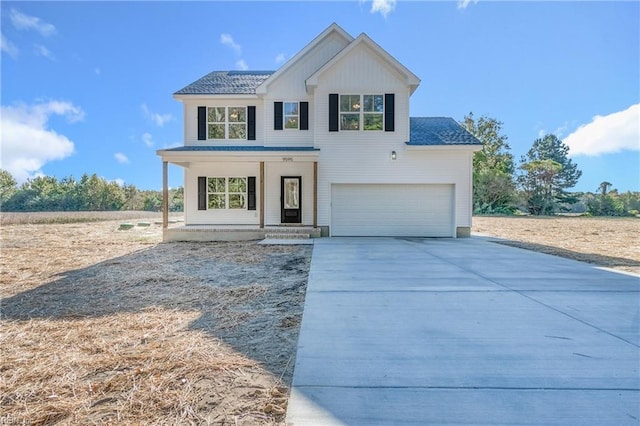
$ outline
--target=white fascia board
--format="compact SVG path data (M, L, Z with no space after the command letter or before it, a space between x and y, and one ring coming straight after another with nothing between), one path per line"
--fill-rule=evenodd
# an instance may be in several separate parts
M259 95L251 94L177 94L179 95L174 94L173 97L174 99L179 101L200 100L247 100L260 99Z
M346 41L350 43L355 39L343 29L334 22L327 28L284 64L273 74L266 79L257 87L256 92L259 95L266 95L268 86L280 76L306 55L310 51L313 49L327 37L332 33L335 32L343 37Z
M262 161L269 162L301 162L318 161L320 151L214 151L171 151L159 150L155 153L164 160L173 164L186 163L217 162L258 162Z
M471 151L473 152L482 150L483 146L481 145L460 144L458 145L409 145L405 144L405 149L408 151Z
M418 77L363 32L359 36L307 79L305 83L307 87L307 91L310 92L318 85L318 80L320 76L337 62L347 55L360 44L364 43L368 46L381 58L401 74L405 76L405 83L410 89L410 95L417 89L421 81Z

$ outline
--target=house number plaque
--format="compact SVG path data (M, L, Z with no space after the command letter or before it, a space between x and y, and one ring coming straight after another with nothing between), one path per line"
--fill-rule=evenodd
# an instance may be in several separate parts
M283 157L282 160L284 162L293 162L293 158L291 157Z

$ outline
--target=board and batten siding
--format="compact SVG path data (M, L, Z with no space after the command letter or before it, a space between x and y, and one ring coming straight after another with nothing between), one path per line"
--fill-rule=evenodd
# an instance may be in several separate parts
M260 221L260 199L262 195L257 189L256 198L256 210L238 209L203 210L198 210L198 177L248 177L252 176L256 177L256 187L259 188L259 178L260 174L259 163L253 162L244 163L240 162L227 163L221 162L211 162L207 163L196 163L184 169L184 181L185 225L219 224L240 225L250 224L259 225Z
M184 110L184 146L191 146L230 145L245 145L249 146L258 145L263 145L264 139L264 110L263 101L259 99L229 99L222 98L218 99L210 98L202 98L195 100L185 100L183 108ZM246 140L231 139L221 140L198 140L198 106L213 107L211 106L226 107L241 107L256 106L256 140Z

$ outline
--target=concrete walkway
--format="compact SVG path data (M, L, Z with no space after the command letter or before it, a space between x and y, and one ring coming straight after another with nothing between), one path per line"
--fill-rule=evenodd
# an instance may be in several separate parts
M315 241L287 420L288 425L525 424L623 425L640 423L640 278L601 270L592 265L497 244L479 238L455 239L334 238Z

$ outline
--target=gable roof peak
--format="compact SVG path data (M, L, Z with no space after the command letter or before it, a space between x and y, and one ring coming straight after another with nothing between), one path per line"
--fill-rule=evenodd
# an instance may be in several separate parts
M332 34L337 34L343 38L348 43L350 43L355 39L334 21L331 25L330 25L310 42L302 49L280 67L276 72L263 82L260 85L256 90L256 93L261 94L266 94L268 85L276 79L290 68L310 51L312 50L324 40Z
M367 35L363 31L357 38L352 40L348 45L320 68L306 80L307 91L308 90L317 86L319 76L355 49L359 45L363 43L369 47L381 58L405 77L407 86L409 86L411 95L415 91L420 83L420 79Z

